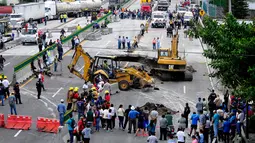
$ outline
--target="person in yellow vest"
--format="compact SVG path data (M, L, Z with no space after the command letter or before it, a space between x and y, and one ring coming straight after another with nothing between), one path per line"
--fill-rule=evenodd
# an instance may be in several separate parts
M66 13L63 15L64 21L65 24L67 21L67 15Z
M77 30L81 30L81 26L78 24L76 28Z
M73 87L70 87L67 94L67 104L68 102L67 106L67 110L70 110L72 107L72 101L73 91Z
M146 33L148 33L148 29L149 25L148 20L145 25L145 29Z
M60 17L60 21L62 24L63 20L63 14L61 14Z

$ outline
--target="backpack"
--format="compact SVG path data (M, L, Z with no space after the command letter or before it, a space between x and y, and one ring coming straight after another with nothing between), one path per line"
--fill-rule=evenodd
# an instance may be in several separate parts
M75 120L73 119L71 119L71 125L70 125L74 130L75 126Z

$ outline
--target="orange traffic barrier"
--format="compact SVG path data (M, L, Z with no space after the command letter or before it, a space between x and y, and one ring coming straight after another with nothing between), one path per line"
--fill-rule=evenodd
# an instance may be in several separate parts
M55 119L44 118L42 117L38 117L37 120L37 127L38 131L46 132L51 133L57 133L58 131L58 127L59 129L60 124L59 120Z
M5 128L10 129L16 129L27 130L31 128L32 122L32 118L31 116L17 115L8 115L7 120L5 127Z
M0 127L4 127L5 126L4 121L4 114L0 114Z

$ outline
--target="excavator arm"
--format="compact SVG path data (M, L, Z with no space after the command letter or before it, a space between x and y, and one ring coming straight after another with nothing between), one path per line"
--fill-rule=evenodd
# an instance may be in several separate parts
M72 58L71 64L68 65L68 68L71 73L86 81L89 81L90 77L90 74L89 69L90 71L92 64L93 66L93 59L88 53L83 50L81 45L78 45L76 48L75 52ZM80 57L81 56L82 56L84 60L84 70L83 75L78 71L74 68L78 61Z

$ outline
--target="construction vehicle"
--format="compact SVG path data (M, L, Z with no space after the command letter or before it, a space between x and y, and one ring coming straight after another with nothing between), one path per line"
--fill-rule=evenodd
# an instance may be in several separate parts
M156 64L152 67L151 72L152 74L157 76L162 80L164 81L169 80L178 80L191 81L193 80L193 76L191 72L187 70L187 66L186 68L187 63L185 59L178 56L178 37L179 39L178 32L177 32L172 39L171 44L171 49L169 48L162 48L158 49L158 57L156 61Z
M151 0L140 0L141 10L140 8L141 12L145 12L150 13L152 12L152 4Z
M154 79L149 76L144 70L131 67L126 67L122 68L120 67L120 63L118 60L118 56L104 56L106 55L99 56L95 56L95 58L92 58L88 53L83 50L81 45L77 45L71 64L68 65L68 69L69 69L71 73L86 81L89 81L93 83L97 83L97 81L98 77L102 78L105 82L105 80L109 80L109 83L115 83L117 82L119 86L119 89L125 91L129 89L131 87L138 88L142 88L151 87L154 83ZM82 56L84 61L84 67L83 74L80 73L79 70L76 70L75 67L80 57L81 56ZM109 65L107 64L110 63Z

